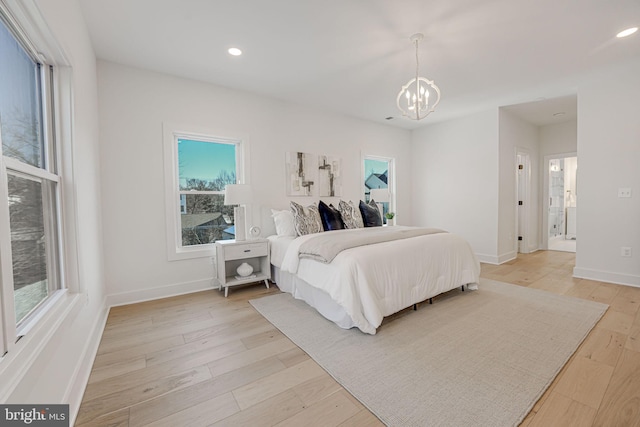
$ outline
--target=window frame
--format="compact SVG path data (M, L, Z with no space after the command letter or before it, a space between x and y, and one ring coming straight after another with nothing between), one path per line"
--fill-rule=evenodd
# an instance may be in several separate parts
M224 192L216 191L186 191L180 190L178 160L178 139L186 139L206 142L232 144L236 146L236 183L249 184L249 157L248 138L244 136L233 136L234 132L221 132L214 129L191 125L163 122L163 128L165 195L166 240L167 250L167 260L173 261L209 257L213 255L214 243L183 247L182 243L180 194L224 194Z
M396 213L394 219L397 219L396 189L395 158L384 156L367 154L363 152L361 155L361 190L362 200L365 200L366 188L365 182L367 177L366 172L365 160L383 161L388 163L388 167L387 184L390 196L388 211ZM382 221L386 223L386 218Z
M43 203L43 210L50 209L50 215L43 211L46 233L54 232L57 236L55 244L47 243L50 247L47 254L47 277L58 276L58 290L49 295L17 326L15 320L15 305L11 251L11 239L0 239L0 258L2 273L0 277L0 303L2 310L0 321L0 380L5 386L0 388L0 393L4 393L17 385L20 379L58 328L81 301L78 294L83 289L80 285L77 255L77 216L75 198L75 182L73 176L73 146L72 71L66 57L33 1L0 0L0 18L29 56L40 65L39 83L42 105L43 159L44 169L32 166L15 159L2 156L0 162L0 235L10 236L7 176L9 171L32 176L54 183L54 191L43 191L43 199L47 197L53 199L50 205ZM49 261L53 250L57 259L55 265ZM55 216L54 225L50 221L51 215Z

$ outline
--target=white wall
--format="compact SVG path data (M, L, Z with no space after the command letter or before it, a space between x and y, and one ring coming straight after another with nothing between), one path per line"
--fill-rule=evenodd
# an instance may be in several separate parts
M413 210L413 218L415 225L441 228L458 234L467 239L481 261L496 263L498 259L497 237L498 233L498 113L497 109L454 120L438 123L413 131L412 138Z
M342 157L343 177L343 199L359 200L361 196L361 157L362 153L396 158L398 218L401 223L410 223L411 188L410 159L410 132L386 126L314 110L236 90L99 61L98 66L101 155L106 280L111 302L122 303L210 287L211 266L208 258L168 262L166 245L162 124L166 121L219 131L224 136L248 137L250 149L250 178L256 197L253 206L253 224L259 223L261 208L288 208L289 199L285 195L285 151L300 151ZM300 203L318 202L316 198L295 198Z
M540 157L542 159L548 155L556 154L573 153L577 151L577 120L571 120L569 121L540 127L539 137Z
M531 165L531 175L529 193L529 200L524 200L524 206L528 213L527 236L528 252L538 248L539 234L539 226L538 222L539 214L539 167L538 127L523 120L506 110L500 107L499 112L499 172L498 184L499 189L498 238L498 256L500 264L517 256L517 246L516 223L517 207L516 150L529 154Z
M6 401L12 403L70 403L72 415L78 408L91 366L93 354L99 342L103 322L106 318L104 295L102 238L100 196L100 168L98 150L98 118L96 68L95 57L80 8L76 0L61 0L54 2L38 0L35 2L73 69L73 126L71 130L73 138L74 182L65 181L65 191L75 194L76 206L65 206L68 215L72 210L77 218L76 230L77 239L76 243L79 260L78 283L71 283L78 295L75 299L77 303L43 347L37 348L37 355L29 354L27 358L36 357L18 385Z
M580 84L578 94L578 128L577 132L579 204L577 216L577 247L575 276L640 286L640 121L638 117L638 100L640 96L640 62L633 62L590 78ZM620 187L632 189L632 198L618 198L617 194ZM626 258L619 255L622 246L632 248L634 256Z

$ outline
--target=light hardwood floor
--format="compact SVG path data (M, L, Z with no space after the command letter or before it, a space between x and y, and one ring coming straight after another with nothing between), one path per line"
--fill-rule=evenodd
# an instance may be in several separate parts
M373 426L382 425L376 418L311 359L252 308L247 300L280 291L273 287L267 291L263 285L231 289L228 299L215 290L115 308L111 310L76 423L82 426L254 426L267 425L290 426ZM609 309L523 422L521 426L640 426L640 289L572 278L575 254L563 252L539 251L499 266L482 264L482 277L610 304Z

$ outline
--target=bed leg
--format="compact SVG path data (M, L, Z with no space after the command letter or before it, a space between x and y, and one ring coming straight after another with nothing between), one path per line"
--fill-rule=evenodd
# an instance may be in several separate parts
M417 309L417 304L413 304L413 310L416 311Z
M429 304L433 304L432 298L429 298Z
M461 287L462 292L464 292L465 291L464 286L463 284Z

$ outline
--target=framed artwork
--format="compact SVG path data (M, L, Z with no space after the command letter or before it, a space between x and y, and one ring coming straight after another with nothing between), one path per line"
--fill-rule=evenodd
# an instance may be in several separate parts
M302 152L286 152L286 196L311 196L315 194L318 168L317 166L318 162L316 155Z

